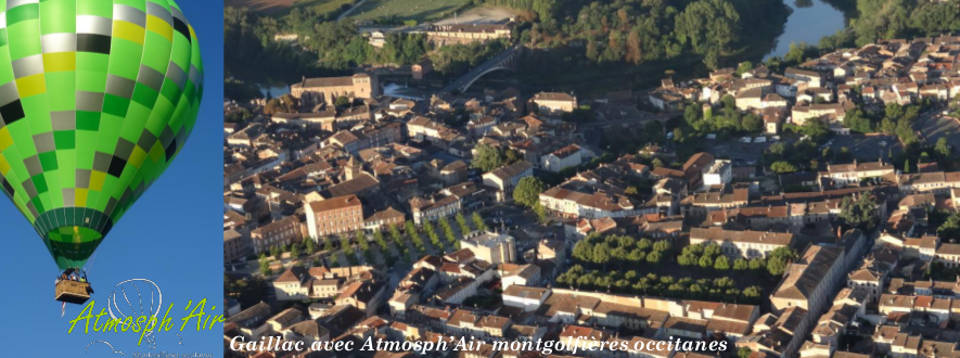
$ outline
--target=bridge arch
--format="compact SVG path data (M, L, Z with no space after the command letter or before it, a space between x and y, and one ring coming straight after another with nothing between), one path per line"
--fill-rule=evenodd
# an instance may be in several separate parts
M467 91L475 82L483 77L488 74L497 71L514 71L515 69L511 66L497 66L484 70L483 72L479 73L471 78L468 82L456 89L462 93Z
M464 92L470 88L478 79L489 73L500 70L513 70L516 63L518 52L522 51L522 46L514 46L491 58L450 83L443 88L442 92L450 92L457 91Z

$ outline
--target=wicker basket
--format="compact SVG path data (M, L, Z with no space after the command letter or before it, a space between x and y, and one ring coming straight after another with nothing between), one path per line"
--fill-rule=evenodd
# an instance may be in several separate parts
M69 280L62 280L57 282L55 288L55 299L58 301L76 304L81 304L88 300L92 291L89 283Z

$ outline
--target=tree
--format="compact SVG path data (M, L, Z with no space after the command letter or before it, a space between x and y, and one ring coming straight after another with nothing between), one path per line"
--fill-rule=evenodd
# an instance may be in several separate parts
M849 128L853 131L863 133L872 132L872 123L870 119L866 117L864 113L859 109L853 109L845 114L843 122L845 127Z
M354 255L354 251L352 246L350 243L349 239L345 236L341 236L340 239L340 247L342 251L343 249L344 254L349 257Z
M477 212L472 213L472 220L475 228L479 231L487 231L489 230L487 226L484 221L483 217Z
M458 212L455 217L455 221L456 221L460 229L461 233L461 235L465 235L469 234L472 230L469 226L465 218L461 212Z
M703 268L708 268L712 266L713 266L713 261L710 256L705 255L701 257L700 258L698 262L699 266Z
M747 132L754 133L761 131L763 128L763 120L758 116L752 113L748 113L742 117L741 126L743 130Z
M351 102L349 98L344 96L340 96L336 98L334 105L338 108L341 108L346 107L351 104L349 103Z
M327 256L329 266L334 267L340 267L339 259L339 255L337 254L331 254Z
M597 244L593 248L593 255L592 253L593 262L600 265L605 265L610 259L610 247L604 243Z
M334 250L334 245L332 237L326 237L324 241L324 250L329 253L330 252Z
M402 234L400 232L397 226L398 225L390 225L389 230L391 237L397 248L400 248L405 247L403 240Z
M662 254L658 251L653 251L646 255L646 261L649 263L656 264L660 262L662 258Z
M945 31L955 31L960 28L960 14L958 14L955 7L951 7L949 3L944 2L940 3L932 2L917 2L918 6L913 11L909 17L911 27L915 28L927 35L935 35Z
M309 255L310 254L312 254L316 252L316 245L313 239L309 238L305 238L304 241L305 253Z
M532 208L539 203L539 196L545 188L545 184L539 179L533 176L528 176L520 179L513 192L513 197L515 201L529 208Z
M446 217L441 217L438 222L448 242L452 244L457 241L457 237L452 228L449 222Z
M790 64L799 64L803 62L805 58L806 53L808 50L808 45L802 42L800 43L791 43L788 52L784 56L784 61Z
M653 250L656 252L663 252L668 251L671 247L670 242L667 240L660 240L654 243L653 244Z
M436 232L434 227L430 221L426 219L423 223L422 227L430 240L431 244L435 247L440 247L443 245L440 241L439 236Z
M505 155L501 149L484 144L480 144L475 147L476 153L473 158L471 165L472 167L477 168L485 172L490 171L499 167L505 163Z
M715 260L714 265L714 269L719 270L727 270L730 268L729 259L724 255L719 255Z
M788 162L783 160L779 160L772 163L770 167L771 170L778 174L784 174L796 172L797 168L792 164Z
M733 268L735 270L740 271L745 270L749 268L749 263L746 259L742 258L738 258L734 261Z
M272 271L270 267L270 263L268 259L263 255L262 254L259 260L259 269L260 273L264 276L268 276L272 275Z
M763 259L759 258L754 258L749 260L749 269L754 270L759 270L763 265Z
M946 137L940 137L936 142L934 149L934 152L941 158L945 159L949 158L952 150L948 142Z
M654 158L651 162L654 168L660 168L664 166L664 165L663 161L659 158Z
M572 256L576 259L580 261L587 262L593 262L593 245L587 240L580 240L574 246L572 252Z
M960 213L954 213L947 218L937 229L937 234L941 239L948 240L955 240L960 239Z
M539 223L544 225L548 223L550 219L545 207L538 202L533 206L533 210L537 217Z
M388 249L388 245L386 241L384 239L383 233L381 230L377 230L375 231L374 232L374 239L383 252L386 252Z
M800 128L801 133L808 136L817 143L824 138L829 135L830 131L828 124L822 119L810 119L806 120Z
M290 251L290 255L292 258L296 258L300 256L300 246L296 243L292 243L291 246Z
M739 40L739 29L740 16L732 2L720 0L698 0L687 5L675 19L674 30L677 40L682 45L690 45L693 52L704 56L704 63L710 68L716 68L719 64L720 57L727 54L731 49L733 44Z
M779 276L784 273L787 266L787 262L784 258L776 256L770 256L767 261L767 269L770 274L774 276Z
M652 247L653 243L650 239L646 238L641 238L640 240L636 242L636 246L638 249L645 250Z
M865 231L871 231L877 226L879 219L877 209L878 205L876 199L872 193L866 193L861 195L856 199L849 196L845 197L841 203L841 212L839 216L847 225L859 228Z
M749 358L752 353L752 349L745 347L740 347L737 352L737 354L738 358Z
M704 256L712 258L717 255L721 254L721 249L719 245L713 242L710 242L703 247L703 256Z
M369 242L368 242L366 234L362 230L358 230L356 233L355 238L361 250L365 251L369 249Z
M420 252L424 252L425 248L424 243L417 230L413 222L407 221L405 224L405 232L407 236L413 244L416 249Z
M759 286L750 286L743 289L742 294L747 298L759 298L761 294L761 290Z
M281 250L279 246L275 245L270 248L270 256L272 256L277 259L280 259L281 257Z

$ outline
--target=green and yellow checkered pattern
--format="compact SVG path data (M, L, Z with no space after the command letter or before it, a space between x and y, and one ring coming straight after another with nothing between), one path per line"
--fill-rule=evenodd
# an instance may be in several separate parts
M202 92L202 65L195 33L173 0L0 0L0 188L34 226L61 268L81 267L113 225L154 180L158 178L182 146L195 123ZM4 223L14 218L0 218Z

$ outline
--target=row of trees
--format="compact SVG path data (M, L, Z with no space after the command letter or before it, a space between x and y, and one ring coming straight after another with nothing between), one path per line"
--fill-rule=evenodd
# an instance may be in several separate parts
M620 265L629 265L656 264L661 262L666 257L670 256L671 245L669 241L665 240L654 241L647 238L636 239L627 235L609 235L601 237L600 235L591 235L577 242L573 249L572 256L580 263L591 267L606 268L611 264Z
M387 265L391 266L400 259L411 261L428 252L420 231L412 222L408 221L403 224L403 234L397 225L388 226L387 232L399 256L391 249L383 231L373 231L372 236L374 245L370 245L370 237L362 230L356 232L352 241L346 235L324 238L322 249L327 252L327 263L338 267L341 263L336 253L338 249L344 254L349 265L359 265L357 255L358 251L368 263L376 262L376 252L380 254ZM281 259L284 253L289 253L291 258L297 258L315 253L319 249L314 240L307 238L302 241L283 246L274 246L269 249L269 256L263 253L259 258L259 270L266 277L275 273L270 269L271 257L277 260ZM426 222L420 227L433 247L442 249L447 245L456 247L459 237L447 218L441 218L434 222ZM454 216L461 233L465 234L474 231L461 212ZM478 230L488 230L481 215L475 211L471 216L474 227ZM322 262L317 258L313 264L318 267Z
M589 269L581 265L574 265L567 271L557 277L556 281L558 285L569 288L611 292L615 293L660 296L679 299L692 299L741 302L748 303L758 303L762 294L762 287L754 285L740 289L734 279L728 276L713 279L703 278L697 279L687 276L675 277L671 275L658 276L652 272L642 276L635 270L626 271Z
M736 271L755 270L764 270L773 276L779 276L783 274L789 262L795 259L797 255L794 250L786 247L779 248L773 251L766 257L757 257L749 259L742 258L731 259L723 253L721 247L715 243L701 243L694 245L689 245L683 248L677 258L677 263L683 266L699 266L700 268L724 271L732 269Z

